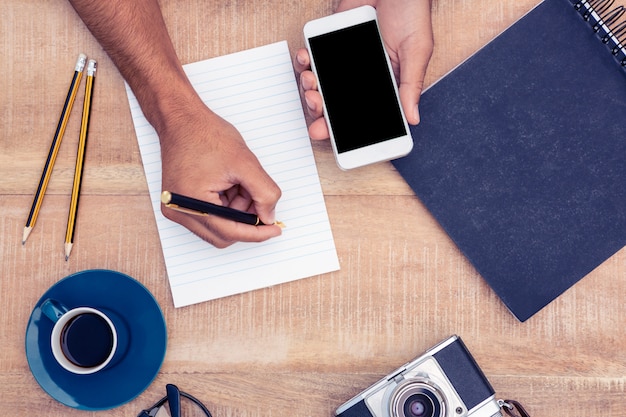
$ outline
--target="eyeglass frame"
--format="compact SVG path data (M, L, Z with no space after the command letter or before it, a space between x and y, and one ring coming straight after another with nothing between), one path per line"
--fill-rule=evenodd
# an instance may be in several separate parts
M137 417L154 417L162 406L168 401L171 417L181 417L181 412L180 401L181 397L187 398L194 403L205 413L207 417L212 417L211 413L203 403L193 396L180 390L176 385L171 384L167 384L166 389L167 395L159 400L154 405L147 409L142 410Z

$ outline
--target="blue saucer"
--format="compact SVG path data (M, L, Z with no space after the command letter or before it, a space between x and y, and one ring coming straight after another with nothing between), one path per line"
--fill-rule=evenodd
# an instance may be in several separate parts
M142 284L130 277L118 272L106 270L88 270L73 274L59 281L48 290L37 303L30 317L26 331L26 354L31 371L39 384L51 397L68 406L84 410L104 410L113 408L129 402L146 389L157 375L165 356L167 337L165 322L160 308L153 296ZM55 361L50 346L50 337L53 325L51 321L43 315L39 307L48 298L53 298L60 301L69 308L87 305L112 311L125 319L130 335L130 339L126 354L117 364L98 373L87 375L79 375L68 372Z

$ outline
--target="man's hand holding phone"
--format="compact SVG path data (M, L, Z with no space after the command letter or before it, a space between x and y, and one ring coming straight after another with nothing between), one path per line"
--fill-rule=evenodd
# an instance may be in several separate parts
M431 0L383 0L375 1L353 0L344 0L338 5L337 13L366 4L376 7L380 29L399 89L400 100L409 125L419 123L419 114L417 106L423 87L424 78L433 47L433 39L431 19ZM309 114L313 120L309 126L309 136L315 140L330 138L326 122L323 118L322 98L318 91L317 79L310 69L310 57L307 49L303 48L297 52L294 64L297 71L300 75L300 81ZM358 61L352 64L353 71L366 71Z

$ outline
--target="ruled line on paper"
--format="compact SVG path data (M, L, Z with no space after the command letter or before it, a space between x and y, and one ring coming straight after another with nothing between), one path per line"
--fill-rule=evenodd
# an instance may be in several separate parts
M339 265L329 220L307 130L287 43L279 42L262 47L186 65L185 70L192 84L202 99L210 108L237 128L268 173L281 188L282 196L276 208L276 216L287 225L282 236L260 243L238 243L226 249L217 249L197 237L180 225L166 219L160 212L161 175L160 145L156 133L144 116L131 90L127 85L128 98L161 241L175 306L179 307L337 270Z

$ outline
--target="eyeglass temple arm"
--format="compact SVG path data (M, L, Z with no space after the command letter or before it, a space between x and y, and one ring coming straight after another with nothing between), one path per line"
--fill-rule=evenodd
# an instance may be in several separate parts
M169 405L171 417L181 417L180 406L180 391L175 385L171 384L167 384L166 387L167 397Z

